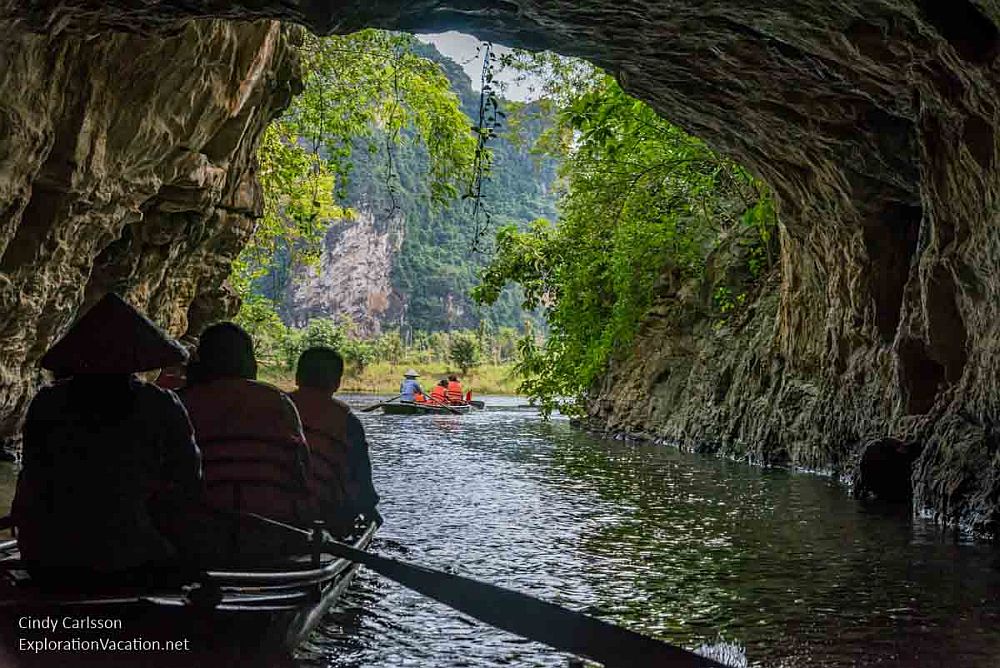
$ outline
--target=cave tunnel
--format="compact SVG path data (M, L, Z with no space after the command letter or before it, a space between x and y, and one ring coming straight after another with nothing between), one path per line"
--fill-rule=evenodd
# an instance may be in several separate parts
M36 361L82 306L114 286L179 336L234 308L222 280L261 206L252 160L257 138L293 95L296 68L289 23L323 33L345 33L368 26L424 33L457 29L506 44L585 58L615 74L625 89L721 153L731 156L773 186L781 216L781 288L770 353L776 373L816 389L802 415L824 413L880 438L907 423L926 446L914 489L918 504L954 506L942 481L954 470L973 471L969 498L989 499L995 461L970 466L971 443L985 438L974 421L941 437L940 418L972 405L982 424L998 410L1000 373L994 345L1000 320L1000 228L995 222L997 113L1000 106L997 8L973 0L884 2L708 2L476 0L335 3L318 0L236 2L1 0L0 5L0 368L0 429L14 434L26 400L37 382ZM996 511L986 500L967 507L972 522ZM925 367L944 370L931 380L913 375ZM823 453L849 446L825 444Z

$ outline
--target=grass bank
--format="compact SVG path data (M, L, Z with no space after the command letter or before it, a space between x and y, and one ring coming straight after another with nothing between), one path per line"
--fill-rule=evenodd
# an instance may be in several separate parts
M396 394L404 372L412 366L421 374L419 380L423 388L429 392L435 383L449 373L457 372L445 363L429 363L423 364L378 362L367 367L360 373L348 367L340 392L353 393ZM474 395L484 394L517 395L520 380L514 373L513 364L493 365L487 364L471 370L468 375L460 376L464 388L472 391ZM285 390L294 389L294 372L283 367L261 366L258 378Z

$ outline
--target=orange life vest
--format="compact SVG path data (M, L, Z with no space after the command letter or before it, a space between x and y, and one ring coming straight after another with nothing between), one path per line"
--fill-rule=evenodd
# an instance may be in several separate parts
M301 523L312 519L306 481L309 453L296 408L287 395L272 386L241 378L221 378L189 386L179 394L188 411L202 455L208 504L220 509L256 513L286 522Z
M327 518L334 517L358 496L358 486L350 474L347 420L350 410L346 404L332 397L325 391L307 387L297 389L289 395L299 411L310 452L310 465L308 473L308 486L313 505L320 517Z
M452 403L463 403L463 392L461 383L458 381L448 381L447 394L448 400Z
M446 389L440 385L436 385L433 389L431 395L431 399L438 403L445 403L447 400L447 396Z
M414 395L414 402L417 403L423 403L427 400L426 399L423 393L417 391Z

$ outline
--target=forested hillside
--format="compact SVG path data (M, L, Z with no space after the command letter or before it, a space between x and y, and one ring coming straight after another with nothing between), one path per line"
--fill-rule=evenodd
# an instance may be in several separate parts
M518 141L510 141L504 127L490 143L494 163L482 190L482 210L475 219L470 200L432 204L427 148L420 142L375 142L375 150L356 145L342 203L354 216L334 222L326 232L320 262L315 266L288 267L286 258L277 256L271 274L257 283L257 290L277 301L280 313L287 323L301 326L314 317L351 318L358 334L368 336L389 328L431 331L478 327L483 320L494 327L521 327L525 318L516 289L508 289L491 307L477 306L468 295L489 254L495 228L512 223L523 228L536 217L555 218L555 162L550 158L541 159L530 151L544 125L535 106L503 102L508 124L518 123ZM442 66L472 125L479 114L480 96L461 67L429 45L419 44L413 48Z

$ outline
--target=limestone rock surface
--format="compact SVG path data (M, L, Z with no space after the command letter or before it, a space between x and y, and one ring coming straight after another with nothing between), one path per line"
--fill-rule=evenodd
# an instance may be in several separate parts
M7 436L16 430L24 404L38 380L37 360L82 309L110 290L116 290L178 337L231 310L235 303L223 284L232 261L260 214L262 199L253 171L257 138L269 121L289 101L297 71L288 29L273 21L237 24L220 21L189 22L167 36L101 31L85 36L76 33L42 34L23 31L10 22L0 25L0 411L0 430Z
M381 333L382 323L401 308L400 296L394 290L391 279L394 257L399 250L404 232L402 213L395 211L387 214L369 201L362 201L354 207L355 215L350 219L335 221L328 230L324 239L322 254L318 266L300 267L288 290L284 306L293 325L304 326L314 317L327 317L333 314L350 320L353 334L367 338Z

